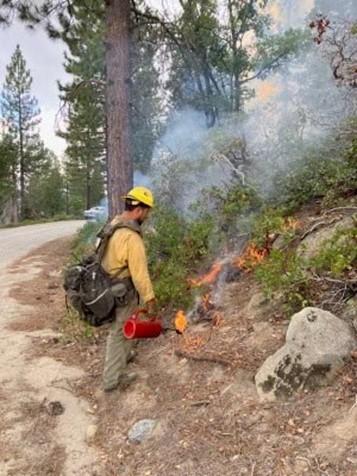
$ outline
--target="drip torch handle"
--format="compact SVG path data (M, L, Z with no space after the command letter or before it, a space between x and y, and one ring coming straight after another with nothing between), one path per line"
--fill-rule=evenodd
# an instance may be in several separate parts
M136 310L132 316L132 319L135 320L139 318L140 314L147 314L148 311L145 309L141 308L141 309Z

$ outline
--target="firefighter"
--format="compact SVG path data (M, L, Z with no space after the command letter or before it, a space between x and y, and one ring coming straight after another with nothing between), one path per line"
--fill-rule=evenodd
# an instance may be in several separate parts
M113 278L113 283L117 278L127 283L127 293L124 306L116 307L114 321L107 339L106 351L103 380L103 389L107 392L115 389L119 386L127 385L136 379L136 374L126 372L127 364L135 354L132 341L125 338L122 331L123 323L134 311L138 306L139 301L151 314L155 309L155 298L152 283L149 275L145 248L141 233L141 225L147 219L154 204L153 193L145 187L135 187L123 198L125 202L125 211L113 219L112 224L121 223L126 227L117 229L110 239L102 261L102 265L106 272Z

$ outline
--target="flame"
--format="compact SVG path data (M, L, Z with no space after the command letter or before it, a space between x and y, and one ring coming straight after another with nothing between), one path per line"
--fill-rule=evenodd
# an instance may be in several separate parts
M209 292L202 297L201 305L203 309L203 310L207 311L211 310L214 306L214 305L211 300L211 295Z
M253 242L246 248L245 252L234 261L234 265L245 271L251 271L257 264L261 263L268 254L268 250L265 248L260 250Z
M175 328L178 332L182 334L186 329L188 325L188 322L185 314L184 311L180 310L176 313L174 324L175 324Z
M256 96L257 100L261 103L266 102L274 96L276 96L279 91L279 87L275 84L273 82L267 81L263 81L265 82L259 83L256 87Z
M199 287L203 285L209 285L214 283L217 279L222 270L222 264L218 262L217 262L212 265L212 266L208 273L207 273L199 278L195 279L189 279L189 284L193 287Z
M301 222L290 217L285 220L285 223L283 227L283 231L294 230L294 231L301 227Z
M222 313L217 311L214 315L213 320L213 327L221 327L224 321L224 317L223 317Z

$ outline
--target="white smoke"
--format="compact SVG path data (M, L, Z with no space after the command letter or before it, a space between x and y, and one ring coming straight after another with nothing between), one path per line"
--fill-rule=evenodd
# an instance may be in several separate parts
M264 81L256 81L255 87L270 86L272 93L270 97L252 99L246 106L247 113L244 118L232 115L224 119L219 126L212 129L206 129L203 113L188 109L174 113L164 135L157 144L154 155L151 176L155 177L154 186L166 202L185 213L201 194L202 190L214 186L228 188L233 179L245 180L265 197L269 196L273 191L274 178L277 173L286 171L303 157L312 146L316 148L328 138L342 121L356 112L357 95L343 87L338 87L333 77L329 62L322 55L319 47L315 45L311 37L311 44L300 55ZM284 19L290 18L294 2L280 0ZM307 16L300 13L298 25L294 19L295 26L306 26L308 22ZM230 147L234 149L233 171L232 162L227 160ZM345 5L350 4L349 0L345 0Z

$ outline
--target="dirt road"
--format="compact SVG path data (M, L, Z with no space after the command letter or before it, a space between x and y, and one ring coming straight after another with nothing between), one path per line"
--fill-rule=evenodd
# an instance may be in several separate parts
M86 440L88 429L94 423L93 418L88 412L88 403L76 398L70 389L71 381L80 377L83 371L78 368L70 367L61 362L46 357L38 358L28 357L35 339L53 338L53 332L47 329L33 332L14 329L13 324L20 319L26 319L33 311L33 307L21 304L10 296L11 289L20 284L25 288L27 282L34 278L44 264L41 254L30 256L24 260L24 256L48 242L60 238L72 235L84 223L80 221L68 221L46 224L0 230L0 421L0 476L21 475L60 474L65 476L74 475L89 475L93 473L97 457L94 451L88 447ZM13 264L22 257L20 267ZM54 269L52 273L60 273L61 269Z
M76 230L82 226L84 221L67 221L27 226L23 227L10 228L0 229L0 273L2 274L7 266L13 261L23 256L32 250L44 244L49 241L53 240L73 234Z

